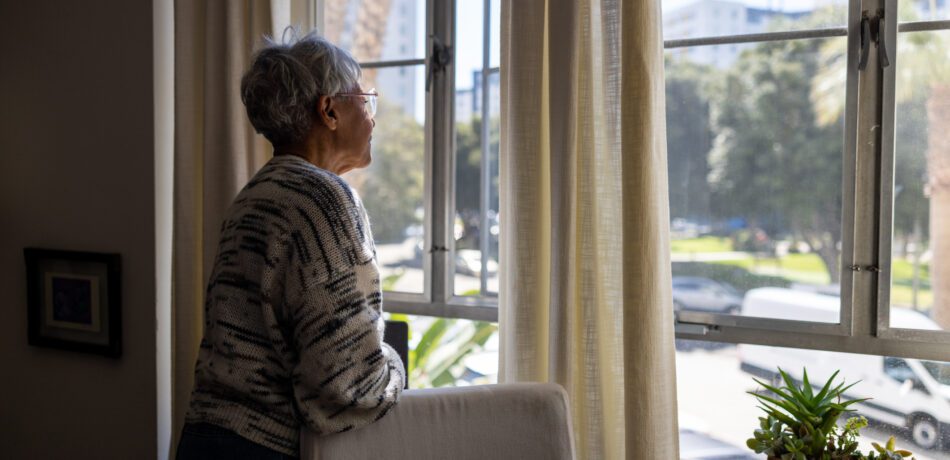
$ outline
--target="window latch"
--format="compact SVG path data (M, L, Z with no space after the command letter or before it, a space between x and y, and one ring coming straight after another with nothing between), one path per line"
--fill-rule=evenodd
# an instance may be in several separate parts
M866 69L870 48L872 42L876 44L878 50L879 64L881 68L885 68L889 66L889 60L885 44L884 21L884 10L880 9L872 16L866 10L862 14L860 33L860 52L858 64L858 70L862 71Z
M429 70L426 81L426 92L429 92L434 74L438 72L444 72L445 68L452 62L452 50L450 46L444 45L438 37L434 35L429 35L433 42L433 47L432 52L429 58Z
M863 266L855 264L847 267L855 272L867 271L874 273L881 273L882 269L878 266L874 265Z

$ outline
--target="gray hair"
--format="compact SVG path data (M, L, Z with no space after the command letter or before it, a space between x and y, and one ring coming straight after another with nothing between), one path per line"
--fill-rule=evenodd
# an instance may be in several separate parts
M356 87L361 75L359 64L348 52L338 47L313 31L298 40L295 30L289 28L280 44L267 37L265 47L255 53L250 67L241 79L241 98L253 127L275 146L294 145L302 141L313 122L318 97L322 95L332 96Z

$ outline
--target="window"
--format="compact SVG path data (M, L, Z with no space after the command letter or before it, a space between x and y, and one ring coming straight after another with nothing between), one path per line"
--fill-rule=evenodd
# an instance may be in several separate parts
M697 369L738 369L740 378L722 388L722 401L732 401L754 385L748 377L782 369L822 373L837 368L876 400L862 410L874 421L871 440L895 434L920 458L945 458L950 451L950 387L947 383L950 362L950 146L950 12L939 2L912 0L882 2L843 0L766 3L745 0L734 35L698 36L699 23L681 28L687 35L665 36L668 153L674 306L678 341L678 364L686 375ZM699 421L697 432L741 448L756 417L742 419L742 435L711 424L715 419L688 396L690 385L681 381L681 420ZM882 48L872 41L862 67L861 34L863 16L872 39L881 36ZM663 2L664 18L680 18L687 2ZM698 279L728 287L718 292L696 289ZM726 309L729 287L733 289L740 308ZM716 54L716 47L723 44L738 52Z
M375 87L380 94L373 141L373 162L369 168L350 172L346 178L359 192L371 218L388 315L409 321L414 341L439 339L444 350L468 350L458 366L437 376L428 375L433 362L410 360L410 374L419 376L413 386L478 383L496 379L497 366L487 370L485 353L497 355L497 340L493 338L497 319L499 207L498 194L500 0L458 0L451 2L428 2L424 0L315 0L319 27L330 40L349 50L363 66L363 88ZM444 68L434 65L433 50L445 45L452 57Z

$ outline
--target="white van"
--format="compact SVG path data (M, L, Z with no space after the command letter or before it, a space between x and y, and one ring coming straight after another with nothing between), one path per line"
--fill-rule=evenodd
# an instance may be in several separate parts
M780 367L798 381L802 379L802 368L806 367L812 384L823 383L837 370L841 370L839 376L849 382L862 381L848 391L847 398L875 398L855 406L862 415L889 424L909 429L915 443L926 449L950 448L950 363L931 361L834 352L740 344L737 348L741 370L773 382L778 376L776 368ZM837 323L840 309L840 297L780 288L762 288L749 291L744 298L741 314L747 316ZM891 308L891 322L895 328L940 330L939 326L924 315L908 309Z

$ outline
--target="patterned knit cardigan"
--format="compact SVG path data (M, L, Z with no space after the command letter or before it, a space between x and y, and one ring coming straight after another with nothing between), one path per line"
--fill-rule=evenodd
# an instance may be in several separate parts
M269 161L241 191L225 216L217 255L206 293L204 333L195 369L195 382L186 422L206 422L229 429L254 442L289 455L299 456L299 432L301 424L319 434L340 432L366 425L381 418L396 404L405 380L402 362L395 351L382 341L381 295L374 243L363 205L352 189L339 177L292 155L280 155Z

